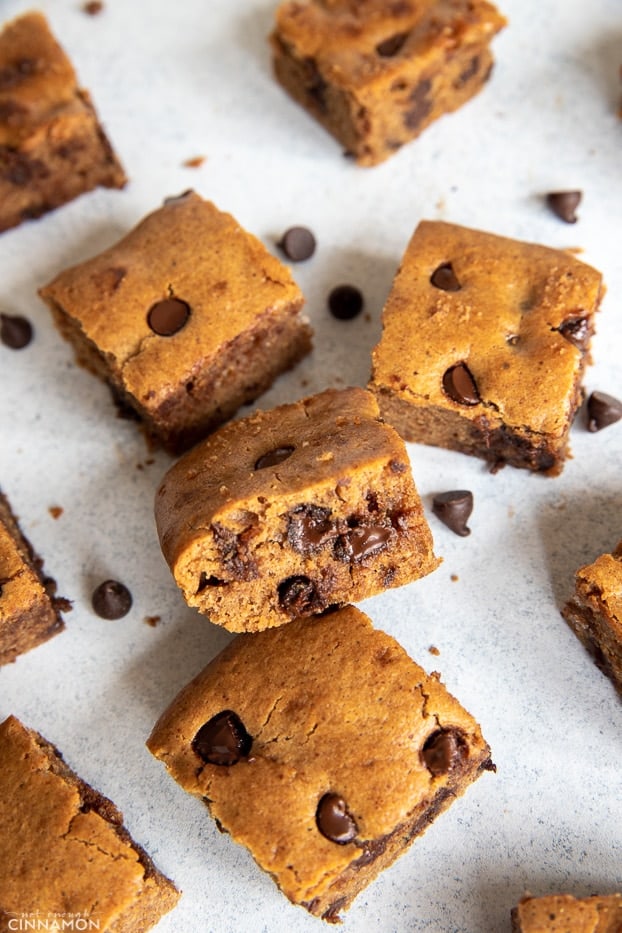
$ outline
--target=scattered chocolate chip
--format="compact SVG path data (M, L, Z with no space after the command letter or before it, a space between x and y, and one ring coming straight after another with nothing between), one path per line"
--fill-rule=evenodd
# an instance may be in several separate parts
M430 735L423 746L422 753L423 762L429 771L435 776L446 774L457 764L468 756L468 747L463 737L454 730L440 729Z
M559 333L579 350L583 351L587 350L591 336L591 329L587 318L583 317L575 317L568 319L561 324L558 329Z
M161 336L172 336L184 327L190 315L190 307L186 302L176 298L168 298L155 303L150 309L147 316L147 321L153 332Z
M321 834L331 841L341 845L349 844L356 836L358 831L355 820L348 811L345 800L339 794L327 793L319 801L316 812L316 824Z
M407 33L399 33L387 38L376 45L376 53L382 57L392 57L399 53L403 46L409 34Z
M455 273L451 263L443 263L437 267L430 277L431 284L437 288L444 291L455 292L459 291L462 287Z
M461 362L451 367L444 373L442 382L444 390L451 399L460 404L471 406L479 404L481 400L475 381L470 371L465 363Z
M307 576L300 575L290 577L280 583L278 587L279 602L282 608L294 616L304 615L321 608L318 604L318 594L314 583Z
M622 417L622 401L605 393L598 391L593 391L589 397L587 403L587 407L588 431L595 432L619 421Z
M107 580L98 585L92 595L92 606L97 615L108 620L120 619L128 613L132 605L133 600L130 592L124 584L114 580Z
M255 470L258 470L277 465L289 458L296 448L290 445L284 445L267 452L258 458L254 465Z
M29 320L23 316L0 313L0 339L4 345L11 349L20 349L26 346L31 342L33 334L33 329Z
M576 209L582 200L582 192L577 190L572 191L558 191L548 193L546 197L547 203L553 213L565 222L571 224L577 222Z
M252 738L247 731L239 716L231 710L224 710L217 714L205 723L197 732L192 742L192 747L195 752L204 762L217 765L228 766L234 765L242 759L248 757L252 746Z
M280 240L277 245L289 260L297 262L307 260L314 254L316 247L316 241L313 232L304 226L294 226L287 229Z
M435 495L433 499L433 513L451 530L460 536L467 536L471 533L466 524L473 508L473 496L471 492L466 490L455 490Z
M338 320L350 320L357 316L361 311L363 307L363 296L359 289L351 285L345 284L336 287L331 291L328 297L328 306L331 314Z

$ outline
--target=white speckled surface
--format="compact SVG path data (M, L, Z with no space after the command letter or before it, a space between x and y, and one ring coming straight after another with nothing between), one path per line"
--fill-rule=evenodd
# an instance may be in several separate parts
M290 101L272 80L266 40L275 4L264 0L153 0L142 4L108 0L101 16L87 17L77 0L44 0L39 4L69 53L132 180L125 191L96 191L46 217L0 236L0 309L32 319L37 339L19 353L0 346L0 483L62 593L75 601L63 634L0 670L0 718L12 712L58 745L73 768L122 808L130 831L185 893L177 908L158 925L162 933L273 933L320 930L321 924L287 902L244 850L218 832L201 804L182 793L143 745L161 709L230 637L184 606L158 548L152 514L153 491L171 460L164 454L150 456L135 425L117 418L106 388L74 364L71 350L57 335L35 289L63 267L100 251L170 195L192 187L231 213L271 248L286 227L299 222L315 230L319 247L311 261L293 267L317 332L315 353L261 399L265 407L333 385L367 382L370 352L379 335L381 307L410 234L420 218L439 218L549 245L581 248L580 257L602 270L608 287L585 386L622 397L621 124L618 68L622 63L621 0L501 0L510 24L494 43L497 66L484 93L377 169L356 169L328 135ZM559 608L571 591L574 570L622 539L622 423L591 435L579 420L572 429L573 458L557 479L507 469L491 476L482 463L459 454L410 445L413 470L444 565L429 578L361 604L377 625L392 633L427 670L439 670L446 685L479 720L499 770L485 775L398 862L360 895L343 922L344 933L499 933L509 929L509 910L524 892L609 893L620 888L622 703L560 617ZM457 538L430 513L435 491L469 487L476 496L470 538ZM120 622L103 622L89 608L92 587L105 577L123 579L134 593L134 609ZM324 304L328 289L345 280L362 287L369 317L346 323L330 320ZM585 191L576 226L564 225L543 207L542 193L565 187ZM0 16L7 19L31 7L22 0L3 0ZM199 154L207 157L201 168L185 168L182 162Z

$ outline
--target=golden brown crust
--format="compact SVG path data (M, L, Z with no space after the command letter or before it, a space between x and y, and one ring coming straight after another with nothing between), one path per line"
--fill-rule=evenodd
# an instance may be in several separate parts
M411 238L383 312L383 335L374 352L370 387L378 396L382 413L409 440L457 449L492 461L558 473L568 452L568 431L582 398L581 384L603 287L600 273L565 252L443 222L422 221ZM471 404L462 404L449 396L444 385L444 375L457 364L465 364L474 379L480 399ZM460 288L446 291L430 282L436 270L450 264Z
M246 847L292 902L302 905L315 914L332 920L381 869L392 862L441 810L445 809L485 768L491 768L490 751L476 722L445 689L436 676L429 676L411 660L393 638L373 628L367 616L350 606L323 616L255 634L238 636L174 701L155 726L147 745L184 789L204 800L221 827ZM224 709L236 712L253 741L248 756L229 766L205 763L193 748L193 741L202 725ZM317 831L316 812L320 799L327 793L340 794L357 824L356 837L339 845ZM422 748L440 731L459 738L460 753L434 775L427 766Z
M617 894L580 898L562 894L537 897L525 897L512 911L512 933L617 933L622 927L622 894Z

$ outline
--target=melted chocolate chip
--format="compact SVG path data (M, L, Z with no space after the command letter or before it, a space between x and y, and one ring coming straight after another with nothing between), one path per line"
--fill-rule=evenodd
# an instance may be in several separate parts
M277 465L289 458L296 448L290 445L285 445L273 449L260 456L255 463L254 468L258 470Z
M582 200L582 192L577 190L563 191L550 192L547 196L546 200L549 207L560 219L567 223L571 224L577 222L576 209Z
M588 399L587 405L588 431L595 432L617 422L622 418L622 401L608 394L598 391L593 391Z
M335 555L341 559L360 561L385 548L392 536L392 529L382 525L362 525L354 527L345 535L340 536Z
M307 576L299 575L290 577L280 583L278 587L278 595L280 607L293 616L305 615L320 609L318 594L314 583Z
M435 776L447 774L458 764L468 756L468 747L463 737L454 730L440 729L429 736L422 749L422 759L428 770Z
M591 335L591 329L587 318L583 317L576 317L568 319L561 324L558 329L559 333L572 344L580 350L583 351L587 350Z
M97 615L108 620L114 620L124 617L132 607L132 597L130 592L124 584L114 580L107 580L98 585L92 595L92 606Z
M430 277L430 281L432 285L441 290L451 292L458 292L462 287L455 273L451 263L443 263L436 268Z
M433 512L443 523L459 536L467 536L471 533L466 524L473 508L473 496L471 492L466 490L455 490L436 495L433 499Z
M205 723L197 732L192 742L192 747L195 752L204 762L224 766L231 766L249 755L252 745L252 738L246 730L239 716L231 710L224 710L217 714Z
M389 37L376 45L376 53L381 57L392 57L399 53L403 46L409 34L407 33L399 33Z
M287 533L288 543L299 553L305 554L315 551L337 536L335 524L331 519L331 509L310 504L299 506L289 515Z
M465 363L461 362L449 368L445 373L442 380L443 388L449 397L456 402L468 406L478 405L481 400L475 381L470 371Z
M26 346L31 342L33 334L33 329L29 320L22 316L0 313L0 339L4 345L11 349L20 349Z
M184 327L190 315L190 307L186 302L176 298L168 298L155 303L150 309L147 316L147 321L152 331L161 336L172 336Z
M351 285L345 284L336 287L331 291L328 297L328 306L331 314L338 320L349 320L354 318L362 311L363 305L363 296L359 289Z
M331 841L341 845L349 844L356 836L358 831L355 820L348 811L345 800L339 794L327 793L319 801L316 812L316 824L321 834Z
M296 262L305 260L309 258L314 254L316 246L316 241L312 231L305 227L299 226L294 226L285 231L278 245L288 259Z

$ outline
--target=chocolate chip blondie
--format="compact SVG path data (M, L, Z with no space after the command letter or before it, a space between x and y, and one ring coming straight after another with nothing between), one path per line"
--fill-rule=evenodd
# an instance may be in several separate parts
M593 657L597 665L612 681L622 697L622 540L613 551L600 556L591 564L578 569L575 579L575 593L562 610L562 615L581 642Z
M185 790L203 799L220 828L247 847L261 868L268 872L288 899L327 921L337 922L356 895L415 840L484 770L494 770L488 746L477 723L446 690L436 675L427 675L389 635L374 629L368 617L351 605L328 614L250 635L239 635L177 697L155 725L147 746Z
M3 930L26 929L24 918L34 917L39 929L60 929L64 921L74 929L118 930L127 933L141 933L150 929L178 901L179 893L171 881L159 872L145 851L133 841L123 824L123 816L113 803L79 778L66 764L57 748L32 729L26 728L15 716L9 716L0 726L0 924Z
M44 574L43 563L22 531L6 497L0 490L0 665L12 662L21 654L41 644L63 630L64 624L62 613L70 610L71 604L68 600L56 595L56 584L53 578Z
M166 474L156 496L155 517L163 554L188 604L231 631L255 631L307 616L410 582L434 570L440 561L434 556L431 533L414 483L406 448L396 432L380 420L374 397L362 388L327 391L268 411L260 411L224 426L186 454Z
M603 290L601 273L563 251L442 222L421 221L411 238L384 308L382 336L373 353L373 370L369 388L377 395L383 416L408 440L435 445L481 457L496 467L506 464L552 475L560 472L569 453L569 430L583 397L582 382Z
M115 245L92 259L64 271L40 290L62 335L72 344L78 361L108 383L118 404L139 418L150 437L174 453L182 451L234 414L240 406L257 398L280 373L292 366L311 349L311 329L301 310L305 299L286 266L268 252L258 239L243 229L234 218L190 190L178 198L170 198Z
M512 933L618 933L622 927L622 894L577 898L567 895L550 895L538 897L525 897L512 911Z
M492 70L491 40L504 27L506 20L487 0L363 0L359 3L352 0L289 0L278 7L272 41L275 75L284 88L344 146L360 165L372 166L386 159L407 142L418 136L431 122L461 106L483 88Z
M37 217L98 186L121 188L126 184L126 176L99 121L88 92L79 86L72 64L50 30L47 20L40 12L31 11L6 24L0 33L0 231L16 226L26 219Z

